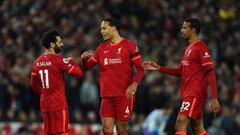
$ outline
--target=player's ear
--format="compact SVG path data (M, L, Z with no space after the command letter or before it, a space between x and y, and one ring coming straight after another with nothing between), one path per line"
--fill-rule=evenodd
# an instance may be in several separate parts
M51 42L50 45L50 47L54 48L55 47L55 43Z

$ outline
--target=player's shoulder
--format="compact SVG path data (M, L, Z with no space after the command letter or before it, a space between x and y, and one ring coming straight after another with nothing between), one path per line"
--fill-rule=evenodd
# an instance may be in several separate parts
M209 49L208 48L208 46L206 42L202 40L199 40L196 44L198 45L196 47L201 50Z
M106 48L109 43L109 41L102 41L104 42L100 43L98 47L97 48L97 49L102 48L100 49Z
M99 45L99 47L107 46L109 43L109 41L108 40L101 42Z
M122 46L128 49L132 50L136 48L137 46L134 42L133 40L128 39L124 38L122 42L121 41Z
M136 45L134 41L133 40L124 38L123 41L124 42L130 45L134 45L135 46Z
M39 56L36 56L38 57L34 60L33 65L40 61L41 61L41 60L43 56L43 54Z
M200 40L196 43L200 46L198 47L207 47L207 43L205 41L201 40Z

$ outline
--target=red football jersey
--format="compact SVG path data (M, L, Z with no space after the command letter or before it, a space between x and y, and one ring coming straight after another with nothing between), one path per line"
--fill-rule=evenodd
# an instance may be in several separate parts
M78 76L82 76L82 71L81 69L73 59L63 58L62 56L53 54L44 54L42 55L36 59L32 67L32 71L31 75L37 77L37 80L40 84L41 88L40 93L41 91L40 99L40 103L41 111L43 112L47 112L61 110L66 109L68 108L65 95L64 73L65 72L72 73Z
M207 99L208 76L203 67L209 64L213 64L210 54L208 46L202 41L198 40L187 47L185 51L184 56L181 62L182 69L181 88L181 96L182 98L189 97L194 97L205 100Z
M102 43L97 49L94 54L91 58L94 61L99 64L100 70L100 93L101 97L107 97L124 96L129 85L132 83L133 79L133 65L137 66L134 62L138 61L138 67L142 66L141 56L140 55L137 47L134 42L131 41L126 39L122 39L119 43L113 45L108 41ZM139 80L143 77L143 72L139 73L136 78Z

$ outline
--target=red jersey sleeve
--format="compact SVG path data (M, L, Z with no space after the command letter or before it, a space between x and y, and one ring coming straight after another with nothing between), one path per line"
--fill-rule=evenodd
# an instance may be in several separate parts
M213 64L211 57L211 54L207 46L205 46L199 49L199 51L200 63L201 61L202 66L210 65L214 65Z
M160 66L159 71L170 75L181 76L182 72L182 63L180 63L178 67L179 68L169 68L164 66Z
M135 59L140 59L141 58L138 47L137 47L135 43L131 41L129 41L129 47L130 51L129 49L130 53L130 56L132 61L137 60Z
M138 48L135 43L130 41L129 47L130 49L130 57L133 62L134 65L136 69L136 73L134 77L134 80L132 80L138 83L140 82L144 74L144 70L142 62L142 59L140 54Z
M94 53L94 55L85 62L84 61L83 65L86 70L90 70L92 68L98 63L99 63L99 55L102 49L101 46L101 44L96 50Z
M216 75L215 77L214 65L212 61L211 54L208 47L206 46L204 46L204 47L200 49L200 54L199 52L200 57L199 55L201 62L201 64L206 72L208 73L209 81L210 81L211 93L212 98L217 98L218 93L217 92Z
M33 66L32 69L29 82L30 88L33 88L37 93L41 93L41 86L38 78L38 74L35 70Z
M67 72L70 74L72 74L76 76L81 77L83 73L82 74L82 70L73 58L64 58L59 56L58 63L59 66L62 71Z

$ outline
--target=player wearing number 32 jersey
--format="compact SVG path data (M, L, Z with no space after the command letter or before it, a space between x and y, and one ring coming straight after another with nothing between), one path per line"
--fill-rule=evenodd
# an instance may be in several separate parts
M47 134L57 134L66 135L68 131L68 108L66 99L65 94L64 73L66 72L74 75L80 77L82 76L82 70L75 61L71 58L64 58L56 53L58 53L61 51L61 47L63 46L59 33L55 30L52 30L45 33L42 41L42 45L46 48L46 52L36 59L32 67L30 82L30 86L36 91L41 94L40 97L40 106L44 122L44 129Z
M219 112L220 108L217 98L217 92L216 81L213 63L211 57L208 47L203 41L199 39L197 35L198 35L200 31L201 25L200 21L196 19L188 19L184 21L181 31L185 39L188 40L189 44L185 51L184 55L180 64L178 68L170 68L158 65L158 64L152 61L148 61L144 62L144 68L150 70L156 70L168 74L172 75L181 76L181 93L182 105L180 109L176 123L176 135L186 135L187 126L191 123L193 127L194 131L196 135L207 135L207 134L203 126L203 115L202 108L208 97L207 94L207 90L208 82L210 82L211 90L211 106L214 113Z

